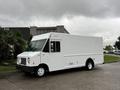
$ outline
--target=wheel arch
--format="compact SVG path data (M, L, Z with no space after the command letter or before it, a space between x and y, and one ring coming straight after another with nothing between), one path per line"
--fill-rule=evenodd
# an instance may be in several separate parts
M47 64L43 63L42 63L37 66L39 67L44 67L49 73L49 68Z
M95 65L94 60L92 58L88 58L86 61L85 66L86 66L88 62L92 62L94 68Z

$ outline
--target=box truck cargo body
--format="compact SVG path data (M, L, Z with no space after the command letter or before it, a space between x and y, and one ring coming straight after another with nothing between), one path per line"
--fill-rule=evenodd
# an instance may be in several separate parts
M80 67L86 66L87 69L92 69L95 65L100 64L101 64L104 62L103 57L103 51L102 38L100 37L82 36L74 35L59 33L46 33L48 34L44 34L35 36L34 35L29 46L28 50L22 53L17 56L17 64L18 69L20 69L25 72L31 72L37 74L38 76L42 76L46 74L46 72L48 72L66 69Z

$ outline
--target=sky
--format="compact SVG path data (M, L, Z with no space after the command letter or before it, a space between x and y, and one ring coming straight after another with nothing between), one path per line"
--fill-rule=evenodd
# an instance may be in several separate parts
M104 46L105 45L110 45L108 44L114 45L115 42L120 34L120 0L0 0L0 26L6 27L11 26L42 26L40 27L46 26L44 27L49 26L64 25L67 30L72 34L88 36L98 36L103 37Z

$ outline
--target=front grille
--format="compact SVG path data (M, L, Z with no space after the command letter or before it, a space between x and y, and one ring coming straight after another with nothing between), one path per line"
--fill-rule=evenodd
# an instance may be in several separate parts
M27 65L26 64L26 58L21 58L21 64Z

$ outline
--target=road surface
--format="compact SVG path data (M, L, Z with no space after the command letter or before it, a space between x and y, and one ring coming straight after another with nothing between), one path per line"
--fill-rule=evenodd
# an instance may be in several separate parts
M0 79L0 90L120 90L120 62L116 62L118 63L105 64L97 66L94 70L90 71L87 71L82 68L67 70L57 72L53 72L48 75L48 76L40 78L33 76L27 76L22 73L16 73L8 74L7 76Z

